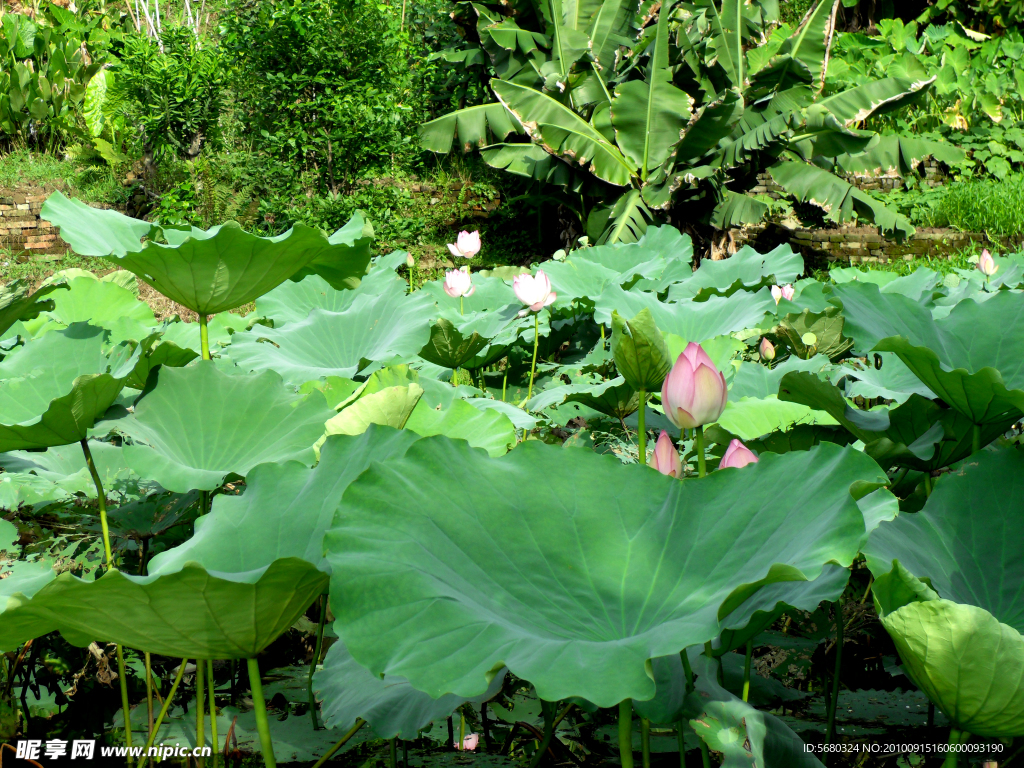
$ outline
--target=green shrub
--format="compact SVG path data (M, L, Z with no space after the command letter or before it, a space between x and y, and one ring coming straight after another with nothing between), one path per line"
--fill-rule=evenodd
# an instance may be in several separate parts
M406 40L397 11L368 0L257 0L253 2L238 1L223 15L222 42L234 65L239 117L255 150L265 153L279 164L270 171L279 189L289 183L305 192L309 184L321 191L347 188L358 175L391 166L398 155L414 153L413 135L414 111L413 76L406 61Z
M170 152L181 158L196 158L204 146L217 145L219 138L219 121L223 100L223 88L226 77L223 59L218 47L201 42L187 27L166 27L158 39L134 35L126 39L120 63L116 68L112 98L129 124L135 126L152 155L158 159Z
M949 187L938 208L939 214L952 226L964 231L985 232L997 237L1011 237L1024 233L1024 176L1012 176L1000 181L978 180L956 183Z

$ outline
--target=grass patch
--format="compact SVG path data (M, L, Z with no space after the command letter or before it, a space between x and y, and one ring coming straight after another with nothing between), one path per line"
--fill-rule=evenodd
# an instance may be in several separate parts
M986 233L993 237L1014 237L1024 233L1024 176L1013 176L1001 181L995 180L964 181L950 185L937 207L939 217L951 226L964 231Z
M117 205L127 201L127 191L122 187L110 166L86 164L64 159L48 154L19 149L0 155L0 188L11 189L15 187L34 186L60 190L88 202L98 202Z

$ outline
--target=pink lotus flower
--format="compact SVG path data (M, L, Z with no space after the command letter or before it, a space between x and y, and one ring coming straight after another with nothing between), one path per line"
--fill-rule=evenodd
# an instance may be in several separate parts
M752 463L757 463L760 459L738 439L733 439L729 444L719 464L719 469L732 468L740 468Z
M770 342L767 337L763 337L759 346L759 352L762 359L769 362L774 359L776 355L774 346Z
M724 409L727 398L727 387L724 377L700 345L691 341L680 355L664 381L662 392L662 403L666 415L676 427L693 428L716 421Z
M455 749L459 749L472 751L476 749L479 743L479 734L473 733L465 735L461 748L458 741L453 742L453 746Z
M790 283L781 287L776 285L771 287L771 294L777 305L782 297L791 301L795 294L795 289Z
M475 287L472 282L472 279L467 267L463 267L457 270L452 270L446 271L443 289L446 294L453 298L467 297L472 295L475 291Z
M667 432L662 430L658 439L649 465L664 475L678 478L682 476L682 465L680 457Z
M516 295L523 304L527 305L530 311L536 312L553 303L558 295L552 290L550 280L542 270L538 270L535 276L527 274L518 275L513 278L513 288Z
M996 265L992 256L988 249L983 249L976 268L987 277L991 277L1000 268Z
M452 255L456 257L467 258L471 258L481 250L481 240L478 230L471 233L462 230L458 235L456 244L448 244L447 246Z

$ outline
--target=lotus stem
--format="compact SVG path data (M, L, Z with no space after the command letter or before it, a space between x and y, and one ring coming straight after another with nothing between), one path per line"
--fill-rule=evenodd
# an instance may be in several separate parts
M409 768L408 749L408 742L403 739L402 742L403 760L403 764L404 768Z
M207 317L203 312L199 314L200 335L202 359L205 360L211 360L209 345Z
M130 749L132 745L132 735L130 717L130 707L128 698L127 681L123 656L122 644L117 644L116 649L120 686L121 701L125 725L125 736L126 744ZM129 752L129 765L133 762L130 751Z
M150 652L145 652L144 655L146 679L147 699L147 712L148 732L147 736L151 736L153 732L153 689L152 680L151 657Z
M705 447L704 441L703 426L700 425L695 428L695 449L697 454L698 464L698 475L701 479L706 476L706 470Z
M207 668L208 697L211 731L211 738L213 763L215 767L217 763L218 749L217 715L215 695L215 684L213 672L213 659L206 660Z
M688 695L694 691L694 675L685 648L680 653L685 676L685 690ZM698 738L700 748L703 768L711 768L709 748L702 738ZM682 733L683 721L680 721L678 738L680 743L680 749L682 754L684 746L684 738ZM685 757L681 754L681 767L685 768Z
M105 493L88 444L88 438L84 438L80 442L85 458L88 467L98 494L98 502L106 563L107 570L114 569L106 509Z
M680 768L686 768L685 745L685 741L684 726L685 720L680 719L676 726L677 740L680 762Z
M972 453L977 453L981 448L981 426L978 424L974 424L972 431Z
M632 700L628 698L619 703L618 726L618 734L620 757L621 768L634 768L634 763L632 749Z
M366 722L358 718L352 728L322 757L311 767L314 768L321 768L326 762L332 758L334 754L344 746Z
M327 612L327 596L322 594L320 598L321 604L314 654L311 660L308 676L308 701L310 709L310 715L314 730L320 729L316 708L316 702L313 687L314 675L316 667L319 663L322 650L323 638Z
M502 392L502 402L506 402L506 388L510 361L506 357L506 363L505 368L503 373Z
M205 660L196 658L196 747L203 747L205 744L205 702L204 698L205 694Z
M523 404L525 410L526 403L532 398L532 392L534 381L539 338L539 313L535 313L535 334L529 384L527 397Z
M460 295L460 316L464 316L464 297Z
M746 703L749 699L750 679L753 645L752 638L746 642L744 665L742 695L742 700Z
M838 600L834 603L836 616L836 656L831 695L829 705L825 745L830 744L834 736L840 684L840 676L844 636L844 625L842 605L842 601ZM828 753L824 752L822 756L827 758Z
M541 740L534 755L531 760L528 768L536 768L542 760L544 755L548 750L554 731L556 721L555 716L556 702L548 702L541 699L542 710L544 719L544 729Z
M951 728L948 744L949 748L944 762L942 768L957 768L959 761L959 752L956 748L961 744L966 743L970 737L970 733Z
M142 752L142 757L138 768L143 768L148 758L150 749L153 745L158 731L174 697L175 693L182 678L187 661L187 659L182 659L178 671L166 698L165 698L153 729Z
M397 768L397 737L390 738L390 757L389 768Z
M266 710L266 704L264 699L258 662L256 658L248 658L247 663L250 681L250 685L254 706L254 712L259 736L264 759L264 763L267 768L276 768L276 763Z
M639 453L639 461L640 465L646 466L647 462L646 451L645 408L646 410L647 392L640 389L639 396L638 427Z
M642 757L642 768L650 768L650 721L646 718L641 718L641 735Z
M458 748L461 752L464 749L466 724L464 711L460 709L460 719L459 742Z

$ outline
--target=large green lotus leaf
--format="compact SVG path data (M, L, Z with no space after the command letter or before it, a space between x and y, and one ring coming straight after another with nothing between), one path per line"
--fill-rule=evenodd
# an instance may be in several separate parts
M914 393L903 404L891 409L859 410L849 403L838 388L807 373L792 373L785 376L780 386L780 399L801 403L828 413L855 437L865 443L865 451L883 466L897 465L925 471L949 466L972 453L973 424L967 417ZM1000 422L981 426L982 445L986 444L1007 430L1014 421L1012 417Z
M1001 622L989 612L979 607L940 598L937 593L895 561L891 572L883 574L874 583L874 600L881 622L891 636L903 662L905 671L957 728L979 736L1006 738L1024 734L1024 639L1016 629Z
M343 492L354 479L374 461L389 461L403 454L420 436L410 432L371 426L363 434L354 437L341 435L328 437L321 449L319 462L313 469L294 461L258 465L246 477L246 490L241 496L219 495L214 498L211 513L196 519L194 536L182 545L154 556L149 567L150 573L167 573L179 570L191 560L212 571L236 572L265 566L280 558L299 557L327 571L322 542L324 533L331 523Z
M314 688L320 701L325 727L348 731L359 718L366 721L373 732L379 737L387 739L396 737L409 740L417 738L420 731L432 722L444 719L467 700L479 702L485 701L496 695L505 679L504 670L495 675L485 693L472 700L448 694L435 699L411 686L405 677L386 675L382 678L373 674L355 661L342 642L336 642L329 650L322 667L314 676Z
M993 424L1018 419L1024 412L1024 299L1018 294L1005 291L982 303L970 300L959 303L947 317L937 320L915 333L914 329L881 340L875 346L876 350L894 352L930 390L945 402L978 424Z
M863 494L887 481L873 460L854 450L823 444L804 454L769 455L741 471L718 472L686 483L588 451L567 451L530 440L499 460L445 438L428 438L412 446L403 459L374 465L348 488L325 543L333 570L332 606L343 641L356 659L376 674L398 674L431 695L477 696L487 688L488 673L502 661L515 674L534 683L541 698L555 700L577 695L605 707L627 698L646 700L655 693L645 662L712 639L719 632L719 620L768 583L817 579L826 563L851 564L866 534L863 516L850 490ZM802 493L789 493L793 476L801 477Z
M13 511L22 506L33 506L69 499L73 496L71 491L53 482L30 473L8 472L0 473L0 510Z
M450 320L440 317L430 328L429 340L420 351L419 355L429 362L447 368L454 369L464 365L481 351L489 343L490 339L475 332L463 334Z
M826 412L813 409L803 404L781 400L773 395L763 399L743 397L736 400L730 399L717 422L723 429L745 441L752 440L776 431L785 431L802 424L812 424L833 425L838 422Z
M845 318L837 306L830 306L820 312L814 313L807 309L798 314L786 314L780 322L779 327L797 356L807 358L821 353L833 360L840 358L853 347L854 342L844 335Z
M934 339L932 327L934 322L931 312L923 305L899 294L882 294L877 285L861 282L851 282L832 286L832 301L842 306L843 334L854 341L853 351L860 356L868 355L883 338L902 335L913 340Z
M568 393L565 397L565 401L572 402L578 402L601 413L616 419L622 420L639 410L639 394L621 376L600 383L584 387Z
M11 651L30 639L58 630L74 644L85 645L92 641L115 642L144 651L177 657L224 658L253 657L295 622L327 585L328 577L309 562L296 558L277 559L267 567L240 573L208 572L196 563L186 563L179 572L139 577L111 570L95 581L85 581L69 573L37 575L29 584L4 585L0 598L0 651Z
M821 768L822 764L811 752L806 751L803 741L780 719L759 710L731 693L717 683L717 662L697 654L692 660L699 700L702 704L701 712L688 723L713 751L724 753L723 766L752 766L756 768Z
M333 245L322 232L301 224L276 237L264 238L246 232L234 221L205 230L159 230L168 242L163 244L152 239L158 227L111 211L98 211L77 200L69 200L57 191L45 202L41 216L58 226L73 250L81 255L103 257L130 271L168 298L200 314L215 314L251 302L314 262L336 265L351 263L353 276L362 275L370 254L341 241ZM139 240L143 237L151 238L140 246Z
M942 280L942 276L933 270L926 268L919 268L909 275L900 277L896 273L873 270L862 270L855 268L830 269L829 275L836 284L842 284L852 282L872 283L878 286L880 293L899 294L918 302L925 298L926 293L935 289Z
M727 297L713 296L702 302L687 300L675 303L664 303L658 300L656 295L637 291L625 291L616 286L609 286L596 300L595 320L600 323L611 324L611 311L616 310L623 315L634 316L645 308L650 309L657 327L665 334L674 334L691 341L699 342L747 328L757 327L776 307L767 287L756 294L743 292Z
M323 278L333 287L339 290L356 288L370 263L374 234L373 226L358 210L345 225L327 238L327 242L331 247L323 250L302 269L290 276L292 280L300 280L309 275L315 274Z
M550 280L557 297L558 304L567 306L573 302L585 299L592 303L604 290L610 284L618 285L619 272L615 270L575 256L564 261L545 262L543 269Z
M253 375L233 375L222 372L211 362L202 362L187 368L160 368L155 387L137 402L133 413L110 424L134 442L124 447L125 460L140 476L154 480L170 491L185 492L192 489L215 490L229 474L243 475L260 463L293 459L312 465L314 458L313 445L323 433L323 424L334 414L319 391L297 396L286 388L277 374L269 371Z
M876 577L889 572L895 559L917 577L926 579L942 598L983 608L1003 623L1024 632L1024 559L1015 544L1024 534L1024 518L1020 514L1020 495L1024 490L1024 454L1012 449L984 450L972 456L956 470L940 476L922 511L912 514L903 514L873 532L864 551L869 566Z
M485 449L490 456L500 456L508 452L517 443L515 427L508 417L496 409L479 410L463 400L454 400L448 408L441 410L432 409L423 399L416 404L404 427L423 436L441 435L467 441L471 446Z
M760 288L766 279L773 276L778 285L792 283L804 270L803 257L784 244L764 255L757 253L751 246L744 246L728 258L717 261L703 259L699 267L692 276L669 289L668 298L672 301L680 301L694 297L707 290L725 291L738 282L746 288Z
M424 283L417 287L417 292L421 290L433 299L440 309L458 312L470 313L491 311L510 304L521 305L510 285L511 277L508 284L502 278L474 272L472 278L475 289L473 294L461 299L448 296L443 289L443 279Z
M105 330L79 323L65 330L48 333L0 361L0 411L3 421L0 425L0 451L43 448L77 442L86 437L94 422L113 404L140 357L126 345L119 345L108 355L103 353Z
M612 312L612 331L611 346L617 370L634 389L650 392L659 390L674 361L670 356L665 340L653 320L650 310L644 309L631 319L625 319L616 312Z
M253 313L243 316L230 312L223 312L208 318L208 343L213 355L223 354L222 350L230 344L234 334L244 331L255 324L256 318ZM162 341L173 343L180 348L194 351L198 354L201 350L201 332L198 322L183 322L176 318L158 325Z
M282 328L254 327L251 331L234 335L229 352L231 358L241 367L252 370L273 370L281 374L286 382L297 385L318 378L329 376L352 377L373 361L388 361L396 357L412 357L420 351L430 338L429 321L436 311L427 294L417 291L409 297L401 293L388 292L380 296L361 295L347 310L340 312L313 310L301 321L288 323Z
M729 398L734 399L746 397L763 399L778 394L780 382L785 374L794 371L803 371L818 374L831 368L830 360L825 355L816 355L807 360L792 356L770 368L763 364L751 362L741 362L738 367L729 387Z
M404 428L423 394L423 389L414 382L404 386L392 386L361 396L325 423L326 435L360 435L374 424L395 429Z
M913 372L894 353L885 352L877 354L882 366L878 369L873 365L864 366L859 363L845 366L839 371L854 380L846 383L845 391L848 397L882 398L903 403L914 393L931 400L936 395L923 384Z
M25 280L17 279L0 286L0 338L19 320L27 320L38 316L41 312L52 309L54 305L52 299L43 299L43 297L59 289L67 288L66 280L51 278L40 285L34 292L30 292Z

